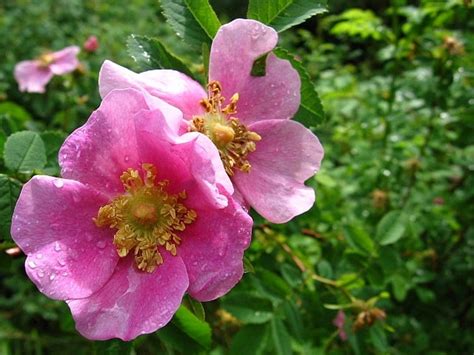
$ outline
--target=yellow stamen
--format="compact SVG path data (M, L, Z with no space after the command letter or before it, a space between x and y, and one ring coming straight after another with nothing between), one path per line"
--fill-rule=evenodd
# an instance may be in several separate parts
M153 272L157 266L163 263L163 258L158 247L162 247L172 255L177 255L177 247L182 243L178 233L186 230L186 226L194 222L197 216L195 211L186 207L181 201L187 198L185 191L175 194L169 194L165 191L169 181L156 182L156 168L151 164L142 164L143 180L137 170L129 169L122 174L120 178L124 186L125 193L115 198L108 204L99 209L97 217L93 219L98 227L109 227L117 230L114 236L114 244L120 257L126 257L132 250L138 269L149 272Z
M46 54L42 54L38 59L39 62L41 67L47 67L54 62L54 57L52 53L44 53Z
M237 93L232 96L228 105L222 108L225 99L221 94L222 88L219 82L215 81L211 81L208 85L208 98L201 100L201 104L207 112L202 116L195 116L191 122L189 130L199 132L208 136L214 143L218 149L226 171L229 176L233 176L235 168L247 173L251 171L251 166L247 158L248 154L256 150L256 142L260 141L261 137L255 132L251 131L235 117L231 116L237 114L237 103L239 99L239 94Z

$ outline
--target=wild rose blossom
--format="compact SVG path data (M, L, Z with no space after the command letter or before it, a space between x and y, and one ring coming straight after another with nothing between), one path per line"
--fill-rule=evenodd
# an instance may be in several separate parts
M35 176L24 186L14 212L11 232L16 243L27 255L26 272L42 293L55 300L65 300L70 308L79 332L89 339L119 338L129 340L162 327L172 318L186 292L199 301L210 301L225 294L239 281L243 273L243 253L250 243L252 220L232 197L232 184L222 168L218 154L209 139L197 133L181 136L176 133L183 115L180 111L158 99L133 89L111 91L85 124L69 136L58 154L63 178Z
M103 65L99 77L100 94L104 96L114 89L131 87L143 90L168 102L181 110L188 121L182 132L196 131L207 135L214 143L218 150L225 169L236 187L236 195L271 222L283 223L311 208L315 200L314 190L303 183L318 171L323 155L323 148L315 135L301 124L291 120L300 106L300 80L297 72L288 61L277 58L271 51L277 44L278 36L275 30L256 21L239 19L220 27L212 44L210 56L208 93L199 84L184 74L171 70L154 70L137 74L107 60ZM266 76L256 78L250 74L254 60L267 53Z
M91 34L86 40L83 45L84 50L90 53L95 52L99 47L99 42L96 36L92 35Z
M14 76L19 85L19 90L23 92L38 93L44 93L46 85L47 85L54 75L63 75L73 71L79 66L79 62L77 56L80 51L80 48L76 46L70 46L56 52L49 52L44 54L33 60L22 61L16 64L14 71Z

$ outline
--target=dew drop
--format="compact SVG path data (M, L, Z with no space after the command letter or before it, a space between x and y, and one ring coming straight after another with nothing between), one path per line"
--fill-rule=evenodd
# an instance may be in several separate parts
M28 262L28 266L33 269L37 267L36 263L32 260L29 260Z
M59 189L63 187L64 186L64 182L60 179L55 179L53 183L55 187L59 188Z
M40 278L44 277L44 272L42 270L38 270L37 272L37 276Z
M93 238L92 234L88 233L86 233L86 240L90 242L90 240L91 242Z
M56 276L53 272L49 277L50 281L53 281L55 278Z
M102 240L100 241L98 241L96 245L97 245L97 247L101 249L105 248L106 244L106 242Z
M66 272L64 272L63 271L62 276L67 277L69 274Z
M44 256L40 253L36 254L36 256L37 259L42 259L43 257Z
M59 261L57 261L60 266L65 266L66 264L64 260L60 259L57 260Z
M61 247L59 243L56 241L54 246L54 250L57 252L61 251Z
M130 160L129 156L126 155L124 158L124 161L127 162Z

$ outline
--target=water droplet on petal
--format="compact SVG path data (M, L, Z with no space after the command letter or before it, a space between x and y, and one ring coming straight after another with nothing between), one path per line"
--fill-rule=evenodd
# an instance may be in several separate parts
M36 254L36 258L38 259L42 259L43 255L41 253L37 253L39 254Z
M33 269L37 267L36 263L32 260L29 260L28 262L28 266Z
M64 182L60 179L55 179L53 183L55 187L59 188L59 189L63 187L64 186Z
M61 251L61 247L59 243L56 241L54 246L54 250L57 252Z
M93 238L92 234L88 233L86 233L86 240L90 242L90 240L91 242Z
M37 272L37 276L40 278L44 277L44 272L42 270L38 270Z
M128 162L130 158L128 158L130 157L126 155L124 158L124 161L127 162Z
M50 281L53 281L55 278L56 276L53 272L49 277Z
M97 247L101 249L105 248L106 244L107 243L103 240L99 241L98 241L96 245L97 245Z
M60 266L65 266L66 264L64 260L60 259L57 260L59 261L57 261Z

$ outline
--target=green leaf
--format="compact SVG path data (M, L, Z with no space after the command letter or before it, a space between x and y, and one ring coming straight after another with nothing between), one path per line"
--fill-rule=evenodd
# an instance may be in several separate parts
M0 156L3 157L4 147L5 144L7 139L7 136L4 131L0 128Z
M4 103L0 103L0 116L4 114L6 114L12 118L16 124L23 128L24 127L26 122L31 120L31 116L23 107L16 104L12 102L2 102Z
M253 19L257 20L275 28L279 33L287 29L303 22L315 15L327 12L327 0L250 0L248 10L247 17Z
M168 351L165 353L173 354L171 348L176 350L180 353L187 354L201 354L203 350L203 347L191 338L179 328L179 327L172 323L169 323L167 326L159 330L157 334L159 338L163 343Z
M140 66L142 70L157 69L174 69L191 76L191 72L184 62L179 58L173 54L157 39L144 36L134 35L133 34L128 37L127 44L128 53Z
M223 299L222 306L240 320L245 323L250 323L254 324L265 323L273 317L273 307L271 301L253 294L245 292L240 292L236 291L231 293Z
M41 137L45 146L45 151L47 160L45 168L43 170L45 174L52 175L59 175L58 152L64 141L66 137L66 133L59 131L45 131L40 134Z
M273 319L271 323L271 333L273 341L275 353L279 355L283 355L292 354L290 339L290 337L281 319Z
M258 77L265 76L266 72L266 62L268 54L269 53L265 53L265 54L256 59L253 64L251 71L251 75L254 76Z
M245 255L243 259L244 273L255 273L255 269L250 260L249 260Z
M268 335L268 325L245 325L234 337L230 349L230 354L233 355L247 354L251 355L262 354L265 348L266 343L266 339Z
M378 321L377 323L372 326L369 331L370 336L371 340L372 343L377 350L382 353L387 353L388 347L388 345L385 332L382 326Z
M375 253L375 249L374 244L372 240L365 230L364 230L362 226L356 225L351 225L343 227L343 233L348 244L353 248L360 253L367 255L371 255Z
M132 354L133 347L131 342L126 342L119 340L115 339L101 342L94 342L94 349L96 354L113 355L127 355Z
M10 234L10 230L12 214L22 186L20 182L5 175L0 174L0 233L3 238L9 238Z
M298 121L308 127L320 124L325 120L325 113L320 98L310 77L303 65L297 60L287 51L281 48L275 48L274 53L280 58L289 60L295 70L299 73L301 82L301 101L299 109L294 118L294 120Z
M393 293L395 297L396 300L401 302L405 299L407 294L411 287L411 284L402 276L398 274L396 274L392 276L391 280L393 289Z
M36 169L40 169L44 167L46 163L46 153L44 144L39 134L31 131L24 131L15 133L8 137L5 145L4 154L5 165L9 169L16 172L30 172Z
M185 298L186 303L185 304L199 320L204 321L205 321L205 312L204 308L200 302L187 295Z
M173 323L185 333L194 340L201 345L207 349L211 347L211 329L208 323L201 320L197 317L189 310L185 306L180 306L173 319Z
M392 244L396 242L401 238L402 238L405 232L408 219L406 213L398 210L394 210L387 213L380 221L377 226L376 234L376 238L380 245L387 245Z
M217 16L207 0L161 0L161 6L167 21L178 36L182 38L185 42L199 50L201 49L202 43L210 43L221 25Z

